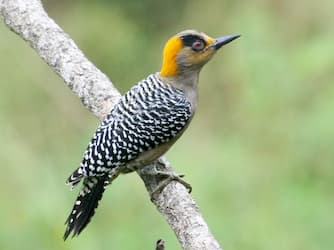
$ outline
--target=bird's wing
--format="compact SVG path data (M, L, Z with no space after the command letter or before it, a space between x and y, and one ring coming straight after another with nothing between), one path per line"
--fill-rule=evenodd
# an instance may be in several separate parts
M145 96L143 88L137 87L136 91L129 91L119 102L111 113L101 125L96 132L85 153L83 161L81 165L84 169L84 176L103 175L111 169L125 164L134 159L141 153L152 149L173 139L185 128L192 116L190 102L180 92L163 94L160 90L156 95Z

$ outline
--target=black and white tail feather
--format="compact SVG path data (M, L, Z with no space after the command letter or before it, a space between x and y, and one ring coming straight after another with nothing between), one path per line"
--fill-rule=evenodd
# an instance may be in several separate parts
M66 185L70 186L71 190L73 190L80 182L83 177L82 171L81 167L79 168L72 173L70 177L66 180Z
M95 213L96 208L97 208L105 190L106 186L110 184L112 180L118 176L104 175L106 176L97 176L85 177L83 181L83 186L75 202L71 212L65 223L67 227L63 237L65 241L73 231L72 238L80 234L80 233L88 224ZM76 187L83 177L84 176L76 171L67 179L66 184L71 186L71 190Z

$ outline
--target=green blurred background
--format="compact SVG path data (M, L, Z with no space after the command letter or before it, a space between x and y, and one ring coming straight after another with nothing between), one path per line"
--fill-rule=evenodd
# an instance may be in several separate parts
M242 37L224 48L202 71L200 81L200 105L197 115L185 135L167 154L175 169L186 174L186 180L193 185L193 194L213 233L225 249L269 250L282 249L295 250L334 249L334 14L333 0L306 1L270 0L239 1L233 0L192 1L168 0L120 1L49 0L44 2L47 11L99 68L106 73L123 93L131 86L148 74L159 70L164 41L173 34L187 28L194 28L215 36L240 33ZM155 240L162 238L167 242L167 249L181 249L172 231L150 202L142 182L135 173L120 177L106 192L95 217L79 238L63 242L64 223L78 191L70 192L64 181L80 162L83 151L99 122L89 111L84 108L80 101L23 40L11 32L1 22L0 27L0 129L1 133L0 156L1 165L0 184L0 250L41 249L95 249L154 249Z

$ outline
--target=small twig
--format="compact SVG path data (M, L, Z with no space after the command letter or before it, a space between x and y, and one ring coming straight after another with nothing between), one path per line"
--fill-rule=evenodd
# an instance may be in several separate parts
M165 241L161 239L160 239L156 242L156 246L155 250L165 250Z

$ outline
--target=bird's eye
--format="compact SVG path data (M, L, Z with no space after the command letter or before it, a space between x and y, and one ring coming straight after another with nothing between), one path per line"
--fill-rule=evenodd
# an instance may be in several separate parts
M197 52L203 50L205 48L205 44L203 40L196 40L192 45L192 49Z

